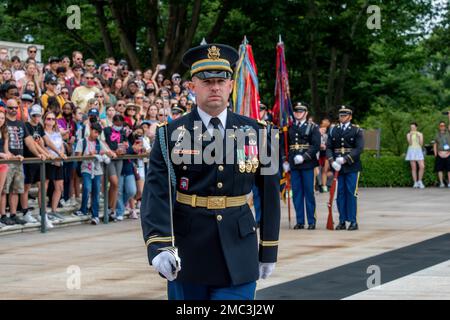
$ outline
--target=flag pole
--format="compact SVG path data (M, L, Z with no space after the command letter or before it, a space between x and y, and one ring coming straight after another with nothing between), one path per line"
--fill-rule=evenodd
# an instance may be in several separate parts
M288 219L289 229L291 229L291 188L291 177L290 172L285 172L286 180L286 185L285 189L288 209ZM280 128L283 132L284 138L284 148L286 159L289 159L288 138L288 121ZM280 124L283 124L282 120L283 118L283 112L290 112L287 110L288 106L284 106L284 97L279 93L279 102L280 107L279 114L279 118ZM279 38L278 45L283 45L281 34L279 34ZM285 84L282 75L280 80L282 80L277 84L282 86ZM288 97L289 92L286 92L286 97ZM282 65L281 60L279 62L281 67ZM284 54L284 47L283 49L283 56ZM288 114L286 118L288 118Z

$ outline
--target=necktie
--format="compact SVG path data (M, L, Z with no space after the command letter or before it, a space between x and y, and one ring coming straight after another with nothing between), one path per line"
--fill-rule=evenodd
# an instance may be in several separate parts
M223 140L223 138L219 125L221 122L219 118L215 117L210 119L210 124L212 124L214 129L216 129L218 132L220 141L221 140Z

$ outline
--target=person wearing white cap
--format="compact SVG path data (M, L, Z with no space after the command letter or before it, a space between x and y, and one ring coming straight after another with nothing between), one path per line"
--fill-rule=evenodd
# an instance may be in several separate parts
M171 81L172 79L172 84L175 85L173 84L178 84L178 86L181 82L181 78L180 74L176 73L175 72L172 76Z

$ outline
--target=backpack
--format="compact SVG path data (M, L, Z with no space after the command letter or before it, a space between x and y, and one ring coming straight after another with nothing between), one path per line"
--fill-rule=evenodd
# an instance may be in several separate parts
M85 152L87 147L87 138L83 138L82 143L82 154L83 156ZM97 138L96 140L96 144L95 149L96 147L96 153L99 154L100 152L100 142Z
M86 130L86 126L83 122L81 125L81 135L82 139L86 139L85 134ZM83 147L83 153L84 151L85 147L84 149Z
M85 152L87 147L87 138L83 138L82 141L82 154L83 156ZM75 164L77 164L76 168L76 172L79 177L81 177L81 167L82 161L79 161ZM100 142L97 138L96 140L96 153L99 154L100 152Z

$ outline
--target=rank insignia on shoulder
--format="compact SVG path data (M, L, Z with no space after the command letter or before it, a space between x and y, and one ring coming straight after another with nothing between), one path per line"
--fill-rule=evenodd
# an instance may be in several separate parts
M245 133L246 132L251 130L251 127L247 125L243 125L245 126L241 126L237 129Z

